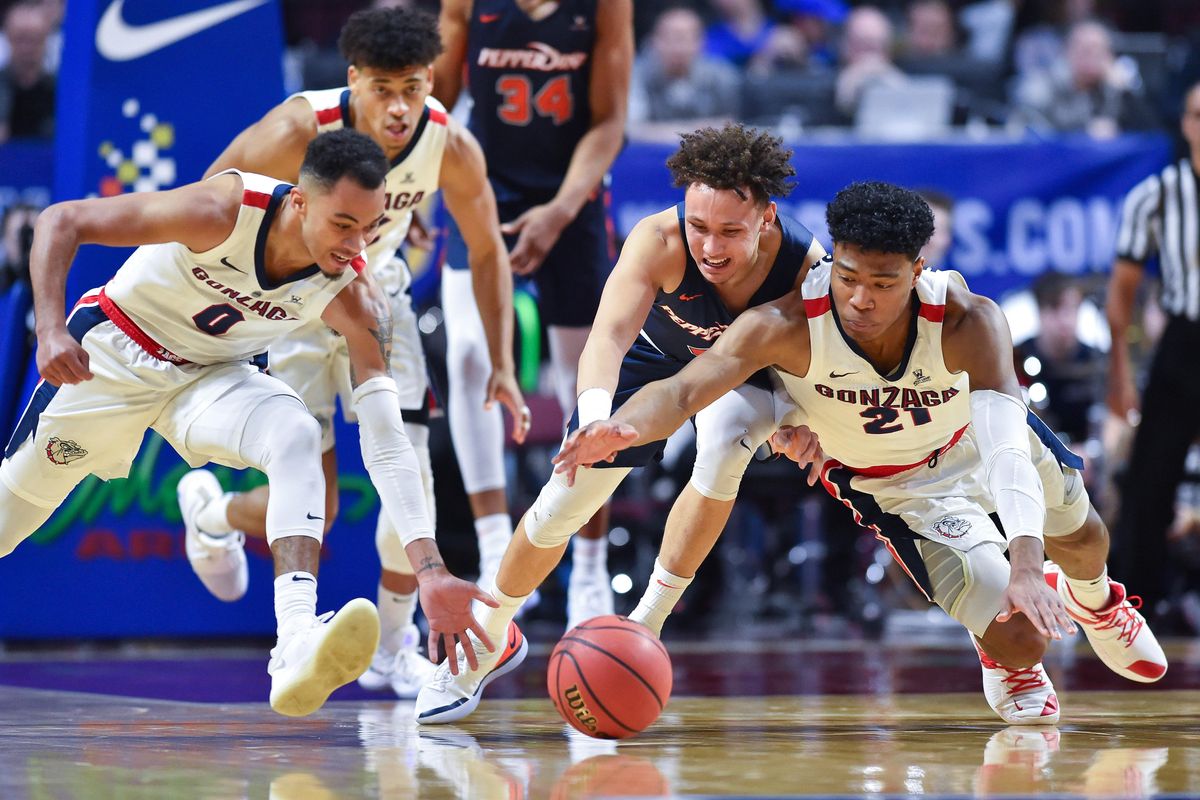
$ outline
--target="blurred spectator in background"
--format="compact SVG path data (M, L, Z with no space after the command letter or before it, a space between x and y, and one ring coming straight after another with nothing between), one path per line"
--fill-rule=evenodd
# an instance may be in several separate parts
M52 31L47 38L43 63L46 72L53 75L57 74L61 60L62 44L62 36L61 27L65 10L64 0L28 0L28 5L37 6L46 14ZM0 70L9 64L12 54L12 46L5 32L0 29ZM0 2L0 7L8 5Z
M701 127L706 124L718 124L737 116L739 109L740 76L737 70L725 62L702 54L703 24L699 15L690 7L677 6L666 9L658 18L647 45L635 60L629 102L630 133L641 138L674 137L677 131Z
M905 57L912 59L941 58L954 55L958 50L958 33L953 12L946 0L915 0L907 7L905 34L903 48Z
M6 290L14 283L29 283L29 257L32 244L34 227L40 209L26 204L14 203L6 208L0 224L0 281L0 293Z
M853 10L846 19L841 55L841 67L837 77L835 92L835 102L838 110L849 120L853 120L864 90L871 84L898 85L905 81L904 74L893 64L894 35L892 23L877 7L861 6Z
M1169 601L1174 570L1167 550L1167 531L1173 520L1177 488L1183 477L1187 449L1200 434L1200 372L1197 368L1197 354L1200 350L1200 248L1195 223L1200 214L1197 172L1200 167L1200 83L1187 93L1180 127L1190 153L1132 188L1123 205L1114 264L1106 296L1111 338L1108 406L1116 418L1137 424L1132 450L1121 484L1121 505L1114 530L1114 563L1142 593L1151 618L1159 617L1169 632L1174 614ZM1169 319L1158 345L1140 401L1128 349L1137 294L1148 260L1157 257L1162 282L1161 303Z
M1045 272L1035 281L1032 288L1038 311L1038 334L1015 345L1015 362L1019 379L1029 392L1030 404L1048 425L1082 455L1080 445L1091 437L1092 408L1100 394L1104 362L1099 351L1081 342L1077 336L1079 313L1084 294L1075 280L1060 273Z
M708 28L705 38L705 53L739 67L745 67L757 53L764 48L775 27L766 15L760 0L711 0L711 4L719 19Z
M775 9L787 18L787 24L778 26L790 35L780 36L776 46L795 45L796 37L802 42L808 63L815 68L836 69L839 59L838 54L837 31L849 13L847 5L841 0L775 0Z
M1060 131L1085 132L1097 137L1110 137L1127 130L1140 130L1155 127L1156 117L1140 92L1140 81L1130 62L1117 63L1113 52L1111 35L1107 27L1094 19L1074 23L1068 34L1064 59L1049 70L1030 76L1020 87L1017 101L1031 118L1030 124Z
M952 197L945 193L936 189L924 188L916 191L929 206L934 215L934 231L929 241L921 251L921 255L925 260L927 265L934 268L944 268L946 259L952 243L953 235L953 213L954 201Z
M0 142L13 138L53 138L54 128L55 78L46 70L45 63L48 40L53 30L53 21L41 2L29 0L13 5L4 17L3 31L10 47L10 59L8 65L0 70Z

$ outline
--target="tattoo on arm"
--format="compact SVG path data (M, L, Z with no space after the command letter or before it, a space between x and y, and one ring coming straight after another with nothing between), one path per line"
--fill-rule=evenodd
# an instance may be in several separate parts
M390 359L392 348L392 320L390 314L385 311L380 315L375 315L374 324L368 327L368 333L376 340L383 363L385 375L390 375ZM351 358L350 367L350 379L352 388L357 388L359 381Z
M432 556L427 556L422 559L420 566L416 569L416 574L431 570L444 568L444 563L436 559Z

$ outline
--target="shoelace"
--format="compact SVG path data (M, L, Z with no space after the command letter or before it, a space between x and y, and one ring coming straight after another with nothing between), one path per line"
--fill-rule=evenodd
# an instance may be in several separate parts
M1138 596L1128 596L1124 602L1116 604L1110 611L1103 615L1097 615L1097 622L1103 623L1095 626L1096 631L1119 629L1117 640L1125 642L1126 647L1131 646L1142 627L1145 621L1134 611L1142 606L1142 598Z
M1002 682L1008 686L1009 694L1018 694L1027 690L1045 686L1044 674L1036 665L1031 667L1017 670L1001 666L998 668L1007 673L1007 677L1003 678Z

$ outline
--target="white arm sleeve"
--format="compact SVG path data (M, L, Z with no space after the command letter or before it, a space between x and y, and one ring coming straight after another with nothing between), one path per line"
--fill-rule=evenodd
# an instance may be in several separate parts
M417 456L405 432L398 400L398 390L392 377L378 376L366 381L353 390L352 403L359 420L360 444L364 463L379 495L384 510L405 545L422 538L434 538Z
M1045 516L1045 499L1040 477L1032 462L1028 436L1027 409L1018 398L992 390L977 390L970 393L972 420L987 483L1008 540L1021 536L1031 536L1042 541Z

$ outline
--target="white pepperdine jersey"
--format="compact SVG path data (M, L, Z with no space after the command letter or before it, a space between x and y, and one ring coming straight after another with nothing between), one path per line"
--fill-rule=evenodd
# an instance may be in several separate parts
M415 207L438 190L441 164L448 133L447 113L441 103L431 96L426 99L425 107L408 146L390 162L390 169L385 180L385 217L378 229L378 238L366 248L367 261L374 277L390 295L407 288L411 279L403 263L395 258L408 233ZM334 89L302 92L295 96L304 98L314 110L319 133L340 129L349 124L351 92L347 87Z
M965 282L957 272L924 270L917 281L907 344L900 364L890 375L882 376L842 329L830 294L831 264L827 260L811 270L801 287L811 343L811 359L807 377L801 378L777 370L789 394L801 406L826 455L858 473L881 478L927 462L956 442L971 421L968 373L951 373L945 366L941 344L948 282L955 280L965 287Z
M266 351L272 342L319 318L330 301L367 265L361 254L339 278L327 278L315 264L276 284L266 276L264 259L269 229L292 186L265 176L228 170L239 175L243 183L242 201L234 228L226 240L210 250L197 253L177 242L140 246L101 291L100 304L105 313L134 341L164 361L205 365L247 360Z

